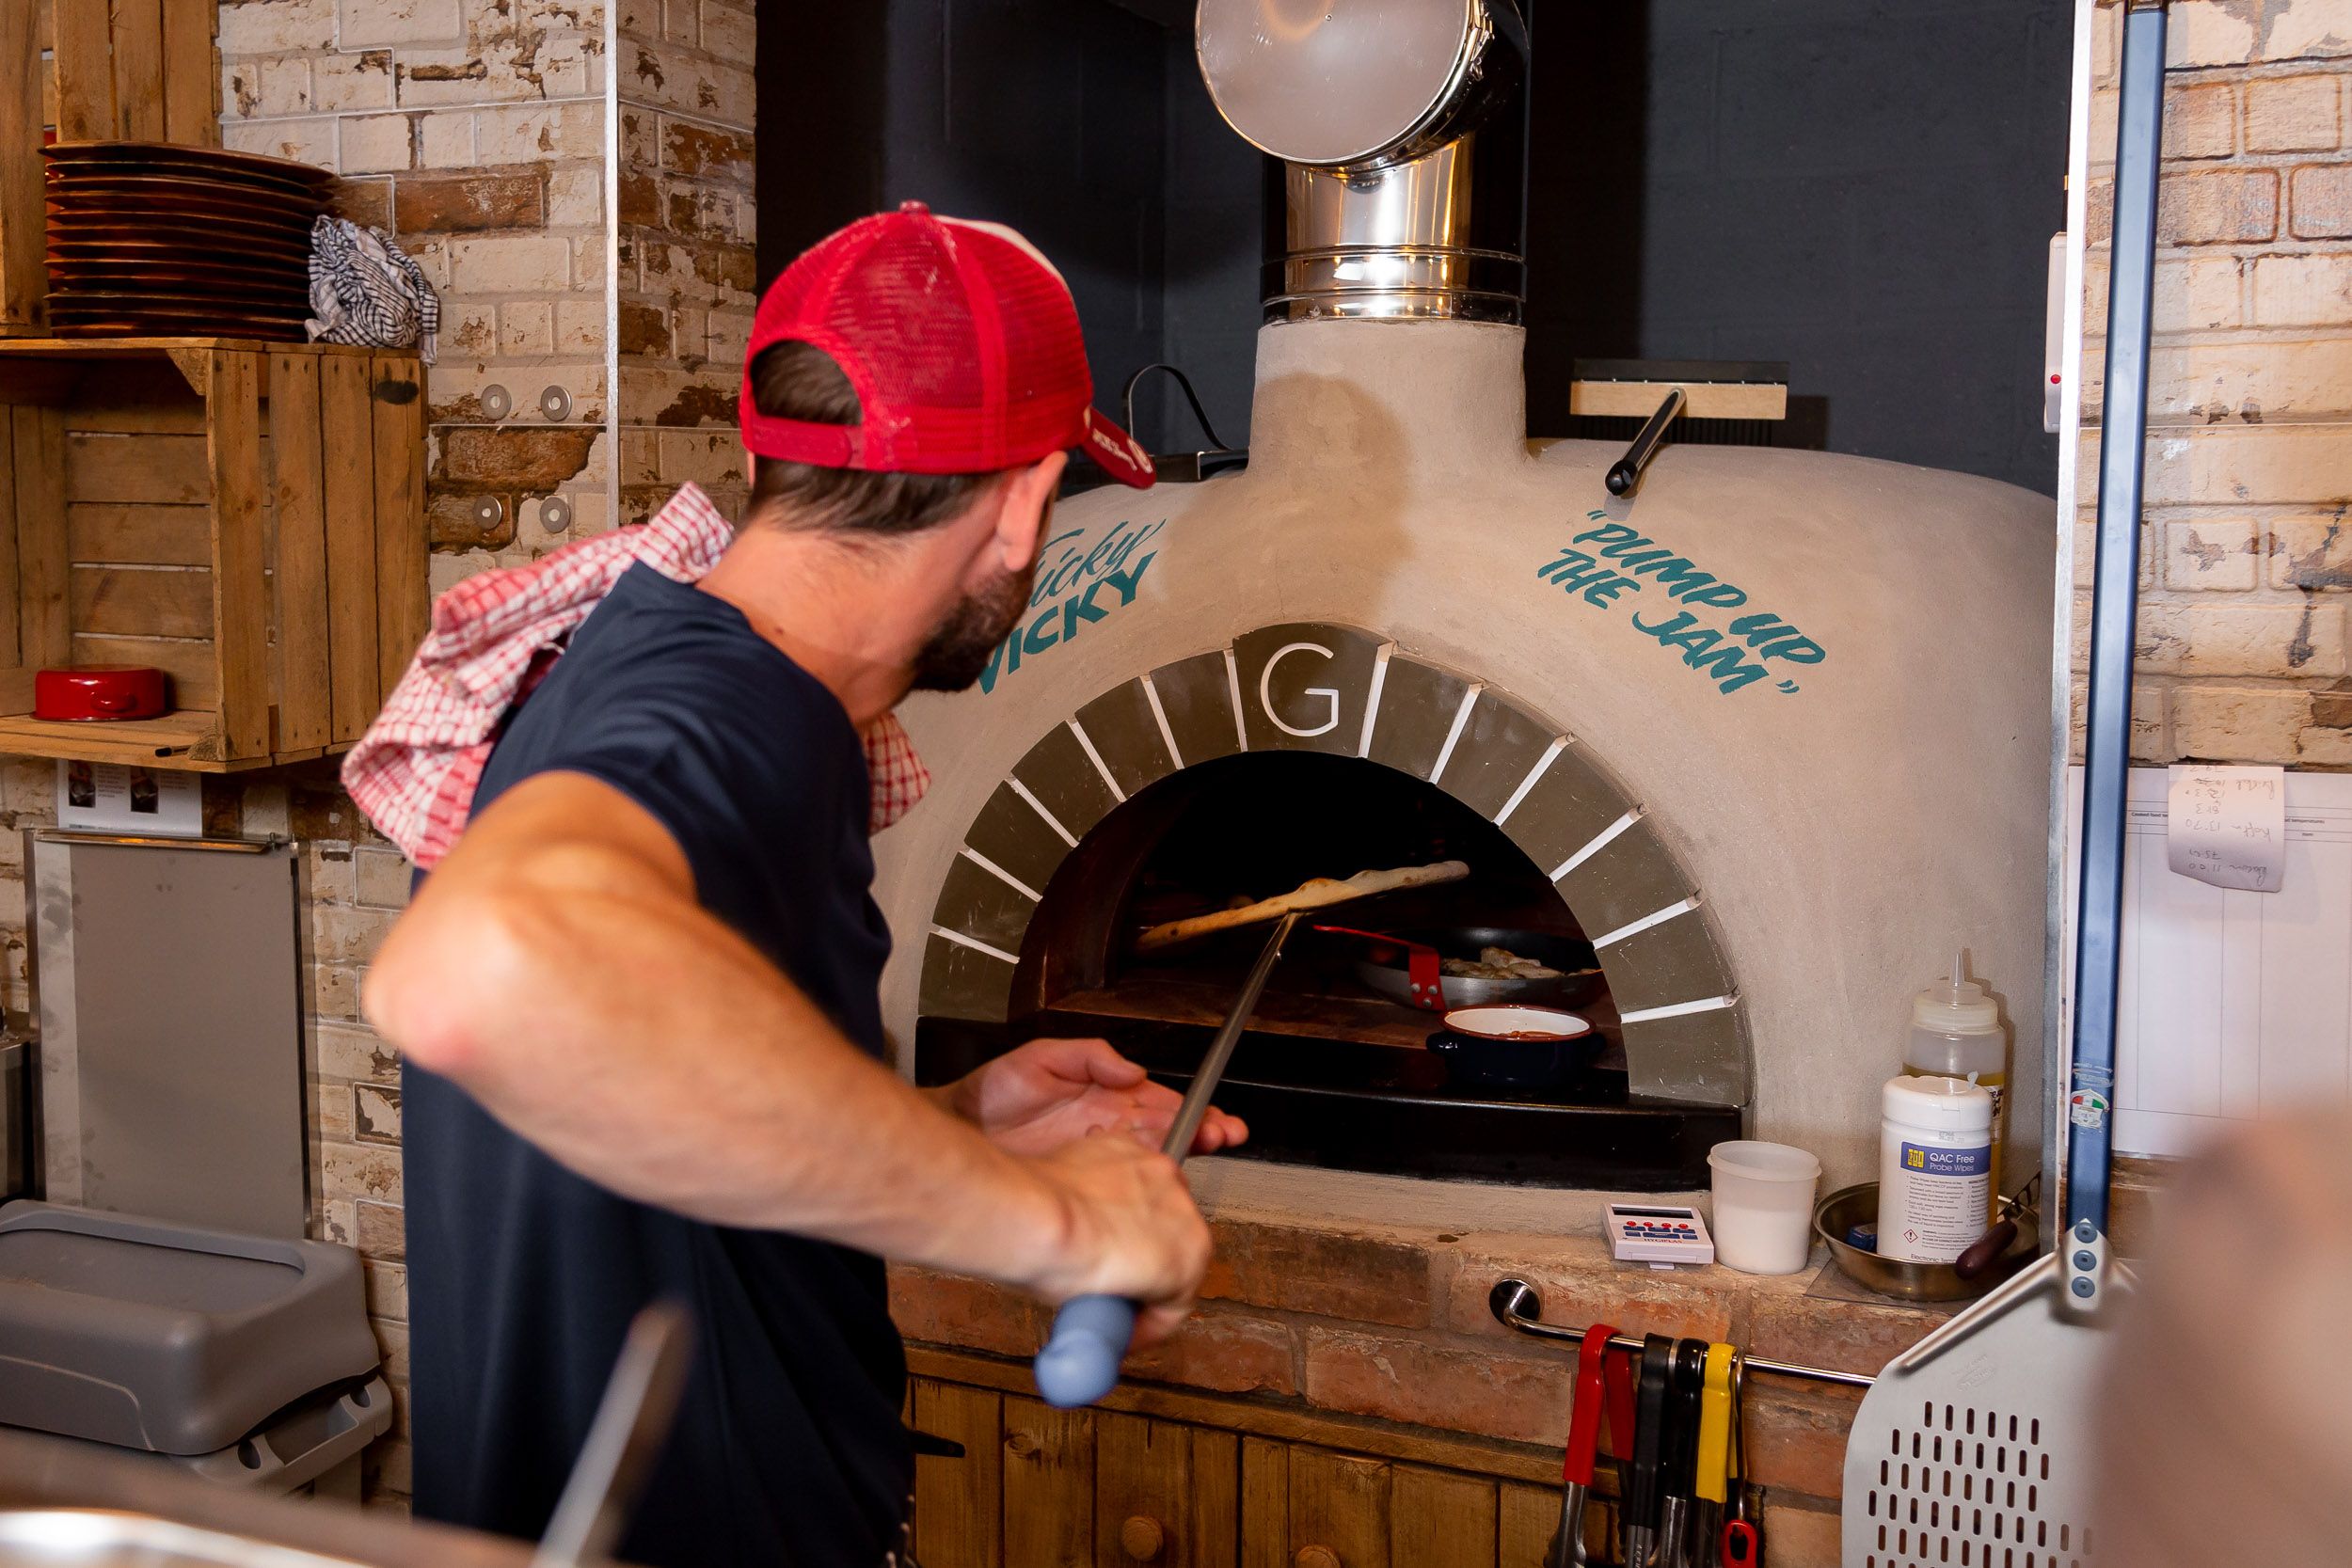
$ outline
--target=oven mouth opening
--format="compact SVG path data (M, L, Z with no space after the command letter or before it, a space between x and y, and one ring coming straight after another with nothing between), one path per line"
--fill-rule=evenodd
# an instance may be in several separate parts
M1706 1148L1740 1132L1738 1110L1632 1095L1607 968L1554 881L1496 824L1438 784L1363 758L1311 752L1251 752L1190 766L1133 793L1086 833L1054 872L1022 937L1004 1023L924 1016L915 1037L917 1081L939 1084L1030 1037L1102 1036L1171 1086L1185 1086L1266 941L1266 925L1243 926L1146 953L1136 945L1145 928L1289 892L1310 879L1458 859L1470 869L1460 880L1373 895L1309 913L1296 928L1234 1053L1216 1102L1251 1123L1250 1158L1348 1169L1541 1185L1667 1191L1704 1183ZM1554 971L1549 995L1483 995L1413 1006L1375 983L1402 973L1402 953L1317 925L1422 939L1445 957L1475 961L1491 946ZM1448 1009L1513 1001L1569 1012L1591 1027L1571 1052L1463 1053L1441 1041Z
M1314 928L1330 925L1423 941L1447 959L1475 961L1491 946L1558 969L1554 999L1590 1022L1605 1042L1596 1069L1617 1080L1582 1082L1563 1092L1623 1097L1624 1058L1616 1014L1592 944L1554 886L1501 829L1441 789L1371 761L1314 752L1256 752L1218 759L1179 772L1135 795L1087 836L1052 879L1025 936L1012 990L1013 1011L1213 1028L1221 1022L1266 936L1263 926L1236 927L1147 954L1136 946L1145 928L1288 892L1313 879L1455 860L1470 867L1463 880L1391 892L1311 912L1301 923L1256 1008L1251 1032L1322 1042L1329 1051L1302 1051L1291 1072L1255 1052L1235 1060L1239 1074L1313 1072L1438 1095L1449 1088L1440 1064L1423 1049L1443 1013L1385 995L1379 980L1401 968L1402 949Z

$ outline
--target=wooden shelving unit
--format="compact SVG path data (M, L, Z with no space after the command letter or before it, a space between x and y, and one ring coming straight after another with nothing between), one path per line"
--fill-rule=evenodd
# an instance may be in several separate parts
M227 772L342 751L362 732L424 633L429 614L423 512L425 409L421 366L413 355L322 344L292 345L227 339L0 339L0 752ZM175 711L146 722L58 723L30 718L35 670L81 663L148 663L167 672Z

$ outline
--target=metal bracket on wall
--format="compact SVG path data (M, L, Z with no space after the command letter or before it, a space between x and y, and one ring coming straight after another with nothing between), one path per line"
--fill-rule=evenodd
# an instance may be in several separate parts
M1645 420L1624 456L1606 472L1605 484L1612 497L1624 498L1633 493L1675 420L1736 421L1763 427L1788 418L1788 367L1787 362L1589 359L1574 361L1569 410L1573 416L1613 419L1642 417Z

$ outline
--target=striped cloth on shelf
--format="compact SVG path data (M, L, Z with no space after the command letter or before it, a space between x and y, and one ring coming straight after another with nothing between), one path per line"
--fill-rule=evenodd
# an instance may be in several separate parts
M423 363L432 364L436 356L439 306L437 294L420 267L379 228L362 228L347 220L323 214L314 223L309 268L311 319L305 323L311 341L388 348L416 348Z
M342 782L364 816L418 866L428 869L446 854L465 827L476 789L502 722L551 667L567 639L628 567L641 562L678 582L695 582L716 562L732 535L732 527L697 486L688 483L649 521L573 543L532 563L475 575L436 600L429 633L378 716L342 763ZM885 714L862 737L870 780L869 832L878 832L909 812L928 789L930 777L896 716Z

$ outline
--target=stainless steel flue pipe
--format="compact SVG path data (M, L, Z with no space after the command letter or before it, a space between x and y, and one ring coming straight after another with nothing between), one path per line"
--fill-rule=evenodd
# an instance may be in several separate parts
M1269 172L1262 293L1268 321L1351 317L1518 322L1524 296L1523 229L1527 35L1514 0L1353 0L1345 6L1298 0L1202 0L1197 26L1196 55L1220 113L1238 135L1280 163Z

